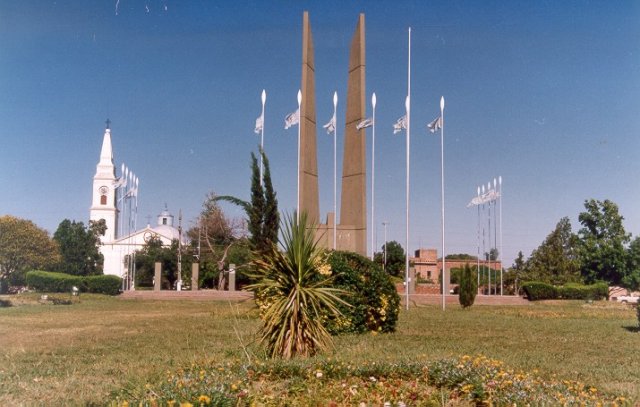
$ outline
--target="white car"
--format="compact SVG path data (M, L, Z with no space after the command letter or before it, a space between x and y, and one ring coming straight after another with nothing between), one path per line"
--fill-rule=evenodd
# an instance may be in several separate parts
M622 295L614 298L617 302L624 303L630 303L637 304L640 298L640 297L628 295Z

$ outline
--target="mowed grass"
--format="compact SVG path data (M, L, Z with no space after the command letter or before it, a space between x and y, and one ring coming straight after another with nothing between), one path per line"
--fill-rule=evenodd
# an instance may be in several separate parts
M0 309L0 405L69 405L104 404L124 389L139 390L148 383L154 385L166 379L167 373L192 364L244 363L246 350L255 358L261 358L260 348L252 341L260 324L252 301L237 303L206 301L144 301L85 295L72 305L40 305L35 294L4 298L23 305ZM444 313L438 306L413 307L409 312L401 311L397 333L386 335L367 335L337 337L334 351L316 358L330 358L355 364L377 361L428 361L465 355L482 355L504 361L508 367L538 374L545 378L578 380L613 394L624 394L640 402L640 335L634 309L626 306L604 302L588 303L573 301L536 303L528 306L475 306L468 310L450 306Z

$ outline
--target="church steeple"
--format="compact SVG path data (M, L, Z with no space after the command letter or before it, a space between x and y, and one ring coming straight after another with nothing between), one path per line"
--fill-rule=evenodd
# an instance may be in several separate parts
M111 140L110 121L107 119L107 125L103 137L103 141L99 161L96 167L96 172L93 178L93 194L92 205L90 211L90 220L96 220L105 219L107 230L105 234L101 239L103 243L114 241L117 235L116 231L118 214L116 203L116 197L114 185L116 181L112 144Z

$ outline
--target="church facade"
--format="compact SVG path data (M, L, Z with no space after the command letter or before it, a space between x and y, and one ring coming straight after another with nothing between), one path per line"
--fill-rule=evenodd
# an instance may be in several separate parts
M132 210L131 200L137 200L138 190L138 178L129 177L124 172L117 178L113 155L111 132L108 124L104 134L99 160L93 180L92 193L92 202L89 219L93 221L105 220L107 228L105 234L100 238L101 244L99 249L104 258L103 270L104 274L114 275L123 278L125 288L134 288L131 277L135 271L126 261L131 255L142 248L151 238L157 238L165 245L170 245L173 240L182 240L179 229L174 226L174 216L165 208L157 217L156 226L147 225L142 230L137 230L135 223L136 215Z

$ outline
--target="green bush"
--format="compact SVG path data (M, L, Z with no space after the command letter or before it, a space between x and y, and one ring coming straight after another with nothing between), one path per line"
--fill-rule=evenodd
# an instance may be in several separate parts
M590 285L585 285L574 283L565 284L564 286L558 287L558 293L560 298L565 299L597 300L608 298L608 284L604 282L601 282Z
M522 284L522 289L525 293L527 297L530 301L552 299L558 298L558 291L556 287L550 284L542 282L533 281Z
M390 276L383 271L379 265L360 255L349 252L335 251L330 253L328 259L334 279L334 287L350 292L349 296L342 298L353 307L338 306L344 317L337 319L328 318L327 327L332 334L349 333L362 333L368 331L385 332L391 332L395 331L400 305L400 298Z
M84 286L86 286L86 291L90 293L97 293L109 295L118 295L120 291L122 283L121 278L113 275L98 275L94 276L88 276L84 278Z
M83 281L83 277L66 274L62 273L42 271L30 271L26 273L26 281L28 286L37 291L46 292L70 292L74 286L78 287L82 292Z
M110 275L90 276L86 277L54 272L40 271L29 271L26 275L26 281L29 287L37 291L44 292L71 292L74 285L82 292L98 293L110 295L118 295L122 281L119 277Z
M464 267L459 274L460 281L459 290L459 301L463 308L469 307L473 305L477 292L477 279L475 278L475 274L468 263L465 263Z
M526 282L522 287L529 300L562 299L598 300L608 298L608 287L607 283L602 282L589 285L585 285L574 283L569 283L563 286L554 286L547 283L539 282Z

